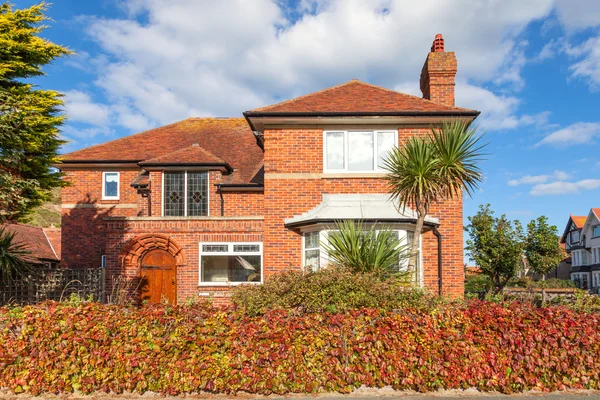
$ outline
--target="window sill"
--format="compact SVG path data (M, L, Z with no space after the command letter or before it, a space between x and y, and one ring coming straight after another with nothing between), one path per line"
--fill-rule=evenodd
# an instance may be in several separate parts
M253 285L262 284L262 282L199 282L197 287L221 287L236 286L248 284Z
M345 178L343 179L353 178L357 179L358 178L382 178L386 176L386 173L382 172L324 172L321 176L321 178L326 179Z

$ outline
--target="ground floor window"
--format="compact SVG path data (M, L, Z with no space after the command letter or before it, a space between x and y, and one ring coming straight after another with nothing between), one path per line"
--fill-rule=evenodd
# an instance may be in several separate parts
M329 234L336 230L326 229L322 229L303 233L303 265L306 271L316 271L321 268L326 267L329 262L328 256L323 244L327 242ZM396 234L401 244L407 248L409 252L414 235L412 231L401 229L389 229ZM408 268L409 259L406 257L400 257L398 265L400 270Z
M600 271L597 271L592 273L592 288L599 288L600 286Z
M235 284L251 282L262 282L262 243L200 243L200 275L199 284L204 285L216 285Z
M589 273L572 273L571 275L571 279L579 289L589 289L588 277Z

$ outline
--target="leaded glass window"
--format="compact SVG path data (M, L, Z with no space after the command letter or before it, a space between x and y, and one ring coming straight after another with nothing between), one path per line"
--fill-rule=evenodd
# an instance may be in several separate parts
M164 172L164 194L163 198L164 204L164 216L204 216L208 215L208 174L205 172Z
M208 215L207 188L207 172L187 172L187 216L204 216Z

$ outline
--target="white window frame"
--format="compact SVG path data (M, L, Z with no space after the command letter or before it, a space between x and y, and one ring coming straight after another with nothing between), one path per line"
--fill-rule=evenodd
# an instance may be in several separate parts
M335 174L335 173L354 174L377 173L382 173L386 171L378 167L378 157L377 134L380 133L394 133L394 147L398 146L398 130L323 130L323 172ZM372 133L374 141L373 144L373 153L374 167L372 170L348 171L349 153L348 134L352 132L367 133ZM344 144L343 142L344 150L344 169L327 169L327 133L343 133L344 135Z
M102 200L119 200L120 198L120 172L118 171L103 171L102 174ZM115 196L107 196L105 192L106 192L106 174L116 174L117 176L117 195Z
M594 288L598 288L600 285L600 271L596 271L592 272L592 282L591 287Z
M306 259L306 251L317 250L319 251L319 264L318 268L319 270L325 267L323 263L323 257L322 257L324 249L322 249L321 244L323 240L324 235L324 231L318 230L313 230L309 231L302 232L302 265L303 269L307 269L308 267ZM317 247L306 247L306 234L318 233L317 234L319 238L318 240Z
M591 231L592 229L592 238L595 238L600 237L600 232L599 234L595 234L594 230L597 228L600 229L600 225L594 225L596 226L592 226Z
M184 203L184 216L169 216L169 218L205 218L210 216L210 171L189 171L192 172L207 172L207 216L196 216L188 217L188 201L187 197L188 181L188 170L183 171L173 170L163 170L161 176L161 216L165 218L165 202L164 195L165 173L174 172L184 172L184 196L185 194Z
M262 284L264 276L264 267L263 244L262 242L199 242L199 267L198 286L234 286L246 284ZM239 256L241 255L251 255L253 256L260 255L261 265L260 281L256 282L202 282L202 256ZM259 252L233 252L233 245L259 245ZM228 252L204 252L202 249L203 245L224 245L228 246Z
M591 248L592 258L592 264L599 264L600 262L600 247L593 247Z

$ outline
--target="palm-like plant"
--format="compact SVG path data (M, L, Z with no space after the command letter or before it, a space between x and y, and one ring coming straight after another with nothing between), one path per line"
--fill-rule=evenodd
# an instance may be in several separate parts
M478 165L483 155L481 151L486 145L481 143L482 135L478 134L477 129L462 121L455 121L442 124L441 128L433 128L427 137L410 137L404 146L395 148L390 153L385 161L384 168L387 172L387 179L392 199L398 201L401 207L411 206L415 208L417 217L414 235L410 253L409 271L413 272L417 263L419 246L425 218L432 204L436 202L461 196L463 189L469 196L476 190L483 179L483 175Z
M23 244L15 242L15 233L9 232L5 226L0 226L0 279L11 281L16 277L26 277L31 268L31 264L27 261L30 253Z
M327 240L323 245L331 262L336 266L348 269L353 273L372 273L383 279L405 275L400 269L400 264L403 258L406 259L408 254L408 246L402 244L396 231L389 230L384 227L373 226L367 229L362 223L349 220L344 220L336 224L335 230L330 231Z

